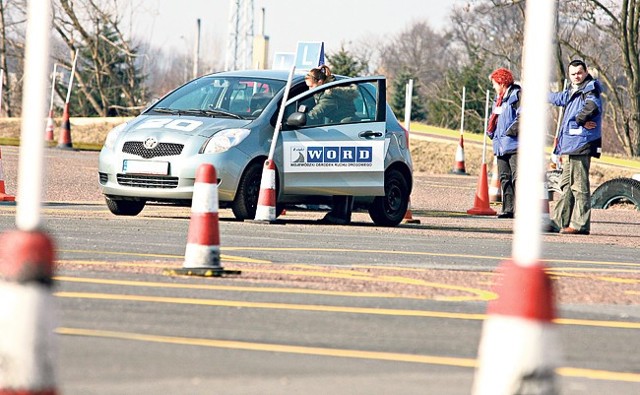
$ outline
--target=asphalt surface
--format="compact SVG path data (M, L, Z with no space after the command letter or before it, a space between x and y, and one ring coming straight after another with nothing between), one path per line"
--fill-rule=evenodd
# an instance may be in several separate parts
M43 208L43 226L55 242L57 268L52 296L57 304L58 378L60 394L375 394L469 394L488 301L496 298L493 289L495 269L511 256L511 221L465 216L466 201L455 205L440 195L454 189L460 197L474 189L474 178L429 177L422 179L429 192L412 200L419 223L390 229L375 227L364 213L357 213L353 226L326 226L315 222L323 213L289 210L277 225L235 221L228 210L222 210L220 225L222 264L228 270L240 270L242 274L219 278L172 276L166 270L182 267L190 209L160 206L148 207L136 218L113 217L102 203L91 198L49 199ZM563 358L556 371L562 394L638 394L640 387L640 354L635 350L640 329L640 269L637 244L640 222L637 211L594 212L594 235L587 237L546 235L542 257L558 288L556 329ZM14 228L15 203L0 203L0 232ZM48 151L52 157L62 156L91 171L91 155ZM52 168L69 169L58 161Z

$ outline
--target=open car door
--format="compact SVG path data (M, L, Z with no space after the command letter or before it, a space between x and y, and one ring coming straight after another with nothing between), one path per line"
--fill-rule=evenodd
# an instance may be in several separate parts
M281 184L284 194L374 196L384 195L384 173L386 118L386 79L380 76L344 79L320 86L292 98L285 109L283 127L275 161L281 163L284 178Z

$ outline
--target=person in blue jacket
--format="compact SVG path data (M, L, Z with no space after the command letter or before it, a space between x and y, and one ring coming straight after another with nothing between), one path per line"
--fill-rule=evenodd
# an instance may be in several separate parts
M514 218L515 192L517 174L517 157L520 110L520 98L521 90L520 86L514 83L513 73L505 68L497 68L490 76L496 96L486 133L493 142L493 151L497 158L497 164L502 194L502 210L497 218Z
M552 212L551 223L548 231L566 234L590 234L590 228L591 198L589 176L591 157L600 157L602 140L601 131L603 108L601 98L601 86L598 80L594 78L589 74L586 64L581 60L574 60L569 63L568 70L571 84L565 91L549 94L549 102L557 106L563 106L564 110L554 154L560 156L562 161L562 173L560 181L561 195Z

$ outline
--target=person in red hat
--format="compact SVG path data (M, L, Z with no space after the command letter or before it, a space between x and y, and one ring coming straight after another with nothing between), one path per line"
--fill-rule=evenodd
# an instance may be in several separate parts
M490 78L496 94L493 110L488 123L487 135L493 142L493 151L497 158L498 169L502 192L502 210L497 218L513 218L515 205L515 191L517 175L517 157L520 110L520 101L521 89L519 85L515 84L512 72L505 68L499 68L491 73Z

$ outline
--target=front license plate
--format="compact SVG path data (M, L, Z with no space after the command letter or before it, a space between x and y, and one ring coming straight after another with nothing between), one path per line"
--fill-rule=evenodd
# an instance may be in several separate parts
M162 175L168 175L169 166L169 162L153 161L123 160L123 173L147 174Z

